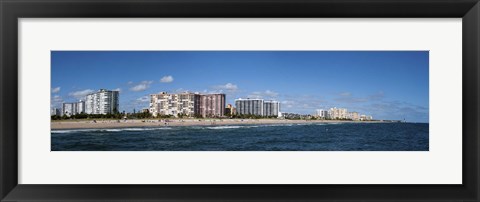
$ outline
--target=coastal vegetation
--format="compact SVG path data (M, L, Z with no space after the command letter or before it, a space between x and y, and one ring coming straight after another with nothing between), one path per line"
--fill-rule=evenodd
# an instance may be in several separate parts
M77 120L88 120L92 119L111 120L118 120L127 119L131 120L138 119L161 120L168 119L252 119L256 120L263 119L274 119L297 120L323 120L346 121L354 121L351 119L346 118L340 119L341 118L331 119L327 119L310 115L303 115L283 117L280 118L276 116L264 116L249 114L235 114L231 115L229 114L222 117L214 117L216 116L208 117L203 117L200 115L188 116L190 115L180 113L176 116L170 115L157 115L155 118L150 112L125 113L121 113L95 114L87 114L82 112L82 113L71 115L69 116L65 115L61 116L55 115L51 116L51 121Z

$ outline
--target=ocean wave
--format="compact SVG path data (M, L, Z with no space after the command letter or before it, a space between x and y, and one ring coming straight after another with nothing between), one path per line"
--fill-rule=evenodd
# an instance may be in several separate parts
M159 127L147 127L141 128L143 127L135 128L109 128L87 129L76 129L56 130L52 130L51 133L59 133L57 134L66 133L92 132L109 132L116 133L114 132L133 131L146 131L165 130L185 128L186 129L190 128L191 129L201 129L203 130L208 129L213 130L236 129L244 128L273 127L286 127L297 126L320 125L324 125L343 124L341 123L277 123L273 124L256 124L252 125L248 124L242 125L220 125L214 126L216 125L200 126L181 126Z
M211 126L205 127L207 126L201 127L194 127L197 129L229 129L248 128L267 127L287 127L294 126L313 125L326 125L324 124L317 124L311 123L301 124L291 123L287 123L285 124L269 124L251 125L231 125L215 126Z
M130 131L145 131L160 130L164 130L173 129L170 127L161 127L157 128L127 128L121 129L119 130Z
M212 127L205 127L208 129L236 129L244 127L242 126L216 126Z
M121 129L106 129L104 130L97 130L100 131L113 132L119 132L123 130Z
M51 133L66 133L81 132L89 132L96 131L96 129L70 129L66 130L51 130Z
M173 129L170 127L163 127L159 128L125 128L107 129L78 129L60 130L51 130L51 133L69 133L88 132L113 132L132 131L147 131L160 130L164 130Z

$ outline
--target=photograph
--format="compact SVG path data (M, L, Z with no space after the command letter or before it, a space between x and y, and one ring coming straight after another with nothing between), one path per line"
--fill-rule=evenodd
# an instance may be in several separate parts
M51 50L50 122L51 132L51 151L309 151L429 151L429 50L398 51L392 50L317 50L248 50L242 51L220 50L202 50L188 51L166 50L150 51L127 50L103 51ZM447 120L456 117L442 117Z
M47 0L0 0L1 53L0 122L0 201L234 201L262 202L283 201L404 201L479 201L480 107L480 0L417 0L405 1L385 0L363 1L339 0L208 1L160 0L137 1Z

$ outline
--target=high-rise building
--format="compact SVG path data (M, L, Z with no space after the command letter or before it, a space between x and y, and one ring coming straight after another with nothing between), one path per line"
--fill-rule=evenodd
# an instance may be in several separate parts
M200 115L203 117L221 117L225 115L225 101L226 97L225 94L208 94L204 95L200 95Z
M81 101L77 102L75 108L76 108L76 112L79 113L85 113L85 101L79 100Z
M64 115L69 116L82 113L85 113L85 102L81 100L79 102L65 103L62 104L62 113L60 114Z
M369 121L373 120L373 117L371 116L365 115L361 115L360 118L361 121Z
M240 98L235 100L235 103L237 114L242 115L252 115L263 116L264 114L264 109L263 111L264 104L264 100L262 99L244 99Z
M271 117L272 116L279 117L280 115L279 110L280 112L280 103L277 101L264 101L263 108L263 116Z
M74 108L74 103L63 103L62 106L62 115L64 115L69 116L74 115L74 111L75 107Z
M52 108L51 110L51 114L49 115L54 116L61 116L62 114L61 110L62 112L62 110L58 108Z
M199 114L200 106L199 107L200 101L200 95L197 93L198 94L186 92L184 93L177 94L177 114L179 113L188 116L193 116L197 114Z
M155 118L159 115L172 115L176 117L180 114L188 116L194 116L200 114L200 95L195 93L188 93L188 92L177 94L169 94L165 92L162 92L158 94L154 94L150 95L151 99L150 104L150 112Z
M348 115L348 119L354 120L355 121L360 120L360 116L358 112L349 112Z
M329 117L329 111L322 109L317 109L316 112L316 117L324 119L328 119Z
M347 119L348 117L347 109L343 108L339 108L333 107L335 108L331 108L329 112L329 118L332 119Z
M150 112L155 118L159 115L175 115L175 117L177 113L176 106L176 99L177 101L176 95L172 94L167 94L166 92L162 92L158 94L151 94L150 97Z
M111 114L117 112L119 112L119 91L114 91L103 89L101 89L97 92L93 93L86 96L85 107L85 112L88 114Z

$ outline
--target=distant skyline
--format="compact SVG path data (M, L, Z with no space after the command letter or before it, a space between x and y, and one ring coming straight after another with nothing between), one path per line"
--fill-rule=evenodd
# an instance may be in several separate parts
M149 95L165 91L171 93L185 92L214 93L226 93L227 104L233 104L236 98L260 98L279 101L281 105L281 112L308 114L313 114L316 109L343 108L372 116L376 119L406 120L412 122L429 122L429 51L424 51L51 51L51 107L60 107L62 102L72 102L84 99L85 95L102 89L120 90L120 111L130 112L149 107Z

